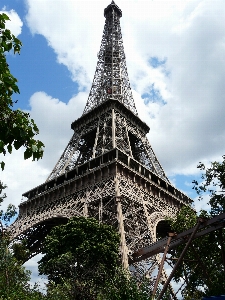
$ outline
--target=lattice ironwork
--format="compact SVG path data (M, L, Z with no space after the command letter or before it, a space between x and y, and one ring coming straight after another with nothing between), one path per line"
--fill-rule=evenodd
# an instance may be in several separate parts
M55 224L59 224L74 216L80 216L93 217L102 222L110 224L117 228L121 238L120 249L122 263L124 267L129 268L129 258L133 252L148 245L156 240L156 227L159 222L175 215L181 206L190 204L192 200L171 185L146 136L149 130L148 126L138 118L132 94L127 72L119 19L123 14L113 1L104 11L106 19L98 60L97 67L89 97L82 116L72 123L73 135L62 155L45 183L25 193L27 200L19 205L19 215L16 221L9 228L13 238L26 236L32 256L40 251L43 238ZM140 276L146 276L154 281L154 270L158 267L159 258L156 256L144 262L132 263L130 267L131 272ZM162 280L166 275L162 273Z
M73 136L52 172L48 178L47 181L51 180L68 171L73 169L77 166L82 164L107 152L115 148L118 148L128 155L133 159L133 165L137 161L165 180L169 183L169 181L150 144L146 136L146 132L136 126L135 122L126 118L117 106L113 107L105 111L105 107L101 113L101 106L99 109L98 115L95 114L93 120L87 122L78 127L74 128L75 131ZM139 122L143 122L139 119L138 117Z
M176 208L167 201L160 201L159 195L150 193L143 187L141 188L139 184L134 182L134 178L127 178L126 176L117 174L117 176L108 177L103 181L100 177L98 182L92 184L85 179L82 187L82 182L76 182L77 187L70 183L42 193L29 199L28 202L20 205L20 213L18 218L11 229L15 236L47 220L54 218L69 218L73 216L84 216L95 217L101 222L117 225L117 201L121 203L124 231L130 234L126 234L126 243L128 251L130 254L134 251L147 245L151 242L155 240L155 227L159 220L174 216L178 208ZM119 193L118 199L114 198L116 193ZM155 212L157 209L158 213Z
M129 81L126 63L120 24L120 17L122 17L122 12L113 1L104 11L104 15L106 19L99 53L98 54L98 60L95 75L87 102L83 114L85 114L97 106L111 98L118 100L122 103L135 114L137 115L137 111L135 106Z

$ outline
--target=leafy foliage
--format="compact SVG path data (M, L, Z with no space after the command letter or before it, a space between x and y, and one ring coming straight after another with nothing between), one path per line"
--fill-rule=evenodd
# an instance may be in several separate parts
M209 203L211 207L211 215L216 215L220 213L225 212L225 154L223 157L222 156L223 160L220 164L220 162L212 162L210 167L206 168L204 164L200 162L198 166L197 166L200 170L204 171L201 178L202 178L203 182L199 184L196 180L193 181L194 185L194 189L195 189L199 196L199 200L201 201L203 196L203 193L209 193L210 197L210 199Z
M9 52L13 49L14 53L20 53L22 44L20 40L15 37L9 30L5 28L5 22L10 19L6 14L2 13L0 16L0 153L6 154L7 152L12 153L12 148L18 149L23 146L25 147L24 156L24 160L33 157L33 160L42 158L44 144L40 141L34 139L34 136L39 133L39 131L33 119L30 119L29 114L18 109L13 111L14 102L12 100L13 93L19 93L19 89L17 85L17 80L10 72L6 59L5 53ZM5 164L2 160L1 165L3 171Z
M100 300L127 300L125 299L134 300L150 300L149 292L150 292L149 286L147 281L140 282L138 283L134 277L133 277L124 270L123 270L119 268L118 267L116 275L108 280L99 294L97 299Z
M182 277L187 279L187 284L183 292L184 299L192 299L196 293L199 295L208 295L206 296L224 294L225 290L225 267L221 250L224 244L224 230L218 230L210 233L194 240L185 255L185 258L182 265L180 266L175 274L175 279L178 283ZM198 217L211 217L209 213L202 211L199 216L190 207L184 207L181 211L177 219L172 223L172 228L179 232L186 230L186 219L189 224L193 224L189 228L194 226L197 222ZM185 245L181 245L172 251L171 252L174 257L179 257Z
M183 295L184 299L200 299L202 295L210 296L224 294L225 290L225 230L224 228L210 233L194 240L191 246L186 253L184 262L178 269L175 275L175 280L178 282L181 278L185 278L187 282L185 289L183 291ZM205 193L210 196L209 202L211 209L209 212L205 211L201 211L199 215L190 207L187 206L182 208L175 220L171 221L171 228L178 233L195 226L199 217L210 218L225 211L225 156L223 156L223 162L213 162L209 168L206 168L204 164L200 163L197 167L204 172L201 177L203 181L200 183L193 181L195 189L199 195L199 199L201 202ZM172 257L179 257L185 245L182 245L171 251Z
M16 259L13 255L13 253L9 250L8 245L8 241L5 237L0 237L0 258L1 256L0 265L0 300L39 300L44 299L43 295L38 291L36 287L31 288L29 284L30 276L30 272L26 270L21 265Z
M137 281L132 277L126 271L119 267L117 267L116 270L115 275L108 279L102 286L97 288L93 286L89 293L87 289L82 290L82 293L74 293L74 285L73 280L69 279L65 279L63 283L57 284L52 283L48 288L47 299L50 300L56 299L61 300L83 299L98 300L150 300L149 292L150 292L147 282L137 283ZM76 290L78 287L76 285ZM166 297L162 299L167 299Z
M3 234L4 228L8 223L12 217L13 217L17 214L16 209L16 208L13 204L9 204L6 211L0 210L0 232L2 236ZM6 198L6 194L2 192L4 191L4 190L7 186L3 184L3 183L0 179L0 207L1 205L1 204L4 200Z
M49 235L46 237L43 248L44 257L39 261L39 272L48 276L48 279L56 285L67 283L70 287L69 289L72 293L74 298L79 300L79 294L86 299L92 299L93 295L97 293L98 288L104 285L108 278L114 277L118 263L118 255L119 239L118 235L112 227L104 224L100 224L97 220L90 218L79 218L75 217L69 220L67 224L54 227Z
M38 291L36 287L31 288L29 284L30 276L30 272L25 270L22 264L23 259L19 260L16 259L15 254L16 253L18 257L22 258L23 251L25 251L23 246L18 244L13 244L12 247L9 247L9 237L6 231L5 232L5 227L12 217L14 217L16 213L15 206L9 205L6 212L0 211L0 300L29 300L27 299L35 300L39 300L44 299L42 294ZM6 187L0 180L0 205L6 197L6 194L3 192Z

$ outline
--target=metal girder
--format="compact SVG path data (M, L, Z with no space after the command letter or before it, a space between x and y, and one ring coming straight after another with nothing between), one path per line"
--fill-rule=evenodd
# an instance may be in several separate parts
M164 249L166 245L167 241L167 237L156 242L133 253L130 260L130 263L141 261L150 257L158 253L160 253L164 252ZM224 227L225 225L225 213L223 213L213 218L208 220L204 219L201 223L194 237L194 239ZM185 243L186 241L193 232L195 229L195 227L192 228L187 230L173 237L172 241L171 239L170 247L168 248L172 249L176 247L181 244Z

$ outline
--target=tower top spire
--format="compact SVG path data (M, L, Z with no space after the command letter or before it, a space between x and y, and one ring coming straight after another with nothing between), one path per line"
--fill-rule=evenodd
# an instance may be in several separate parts
M122 13L121 9L117 6L113 0L112 0L111 4L108 5L104 10L104 14L105 18L108 14L108 13L114 11L118 14L119 18L122 17Z
M83 115L86 114L97 107L108 101L118 101L135 114L137 116L137 111L135 105L130 85L127 71L125 55L123 46L122 35L120 25L120 19L122 16L122 11L113 1L104 9L105 23L100 50L98 53L98 60L95 75L86 105L84 109Z

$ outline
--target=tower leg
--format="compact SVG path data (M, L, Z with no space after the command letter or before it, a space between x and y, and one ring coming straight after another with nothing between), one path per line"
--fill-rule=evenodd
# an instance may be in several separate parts
M116 198L117 204L117 215L119 228L120 238L120 249L121 253L122 263L123 268L127 269L129 268L128 259L128 254L126 242L125 238L125 234L123 220L122 208L120 200L120 198Z
M116 176L115 179L115 190L116 198L115 198L117 205L117 214L118 226L120 237L120 249L121 255L122 265L124 269L128 269L129 268L128 259L128 251L126 243L124 225L123 218L123 214L122 209L120 192L119 187L119 180Z

